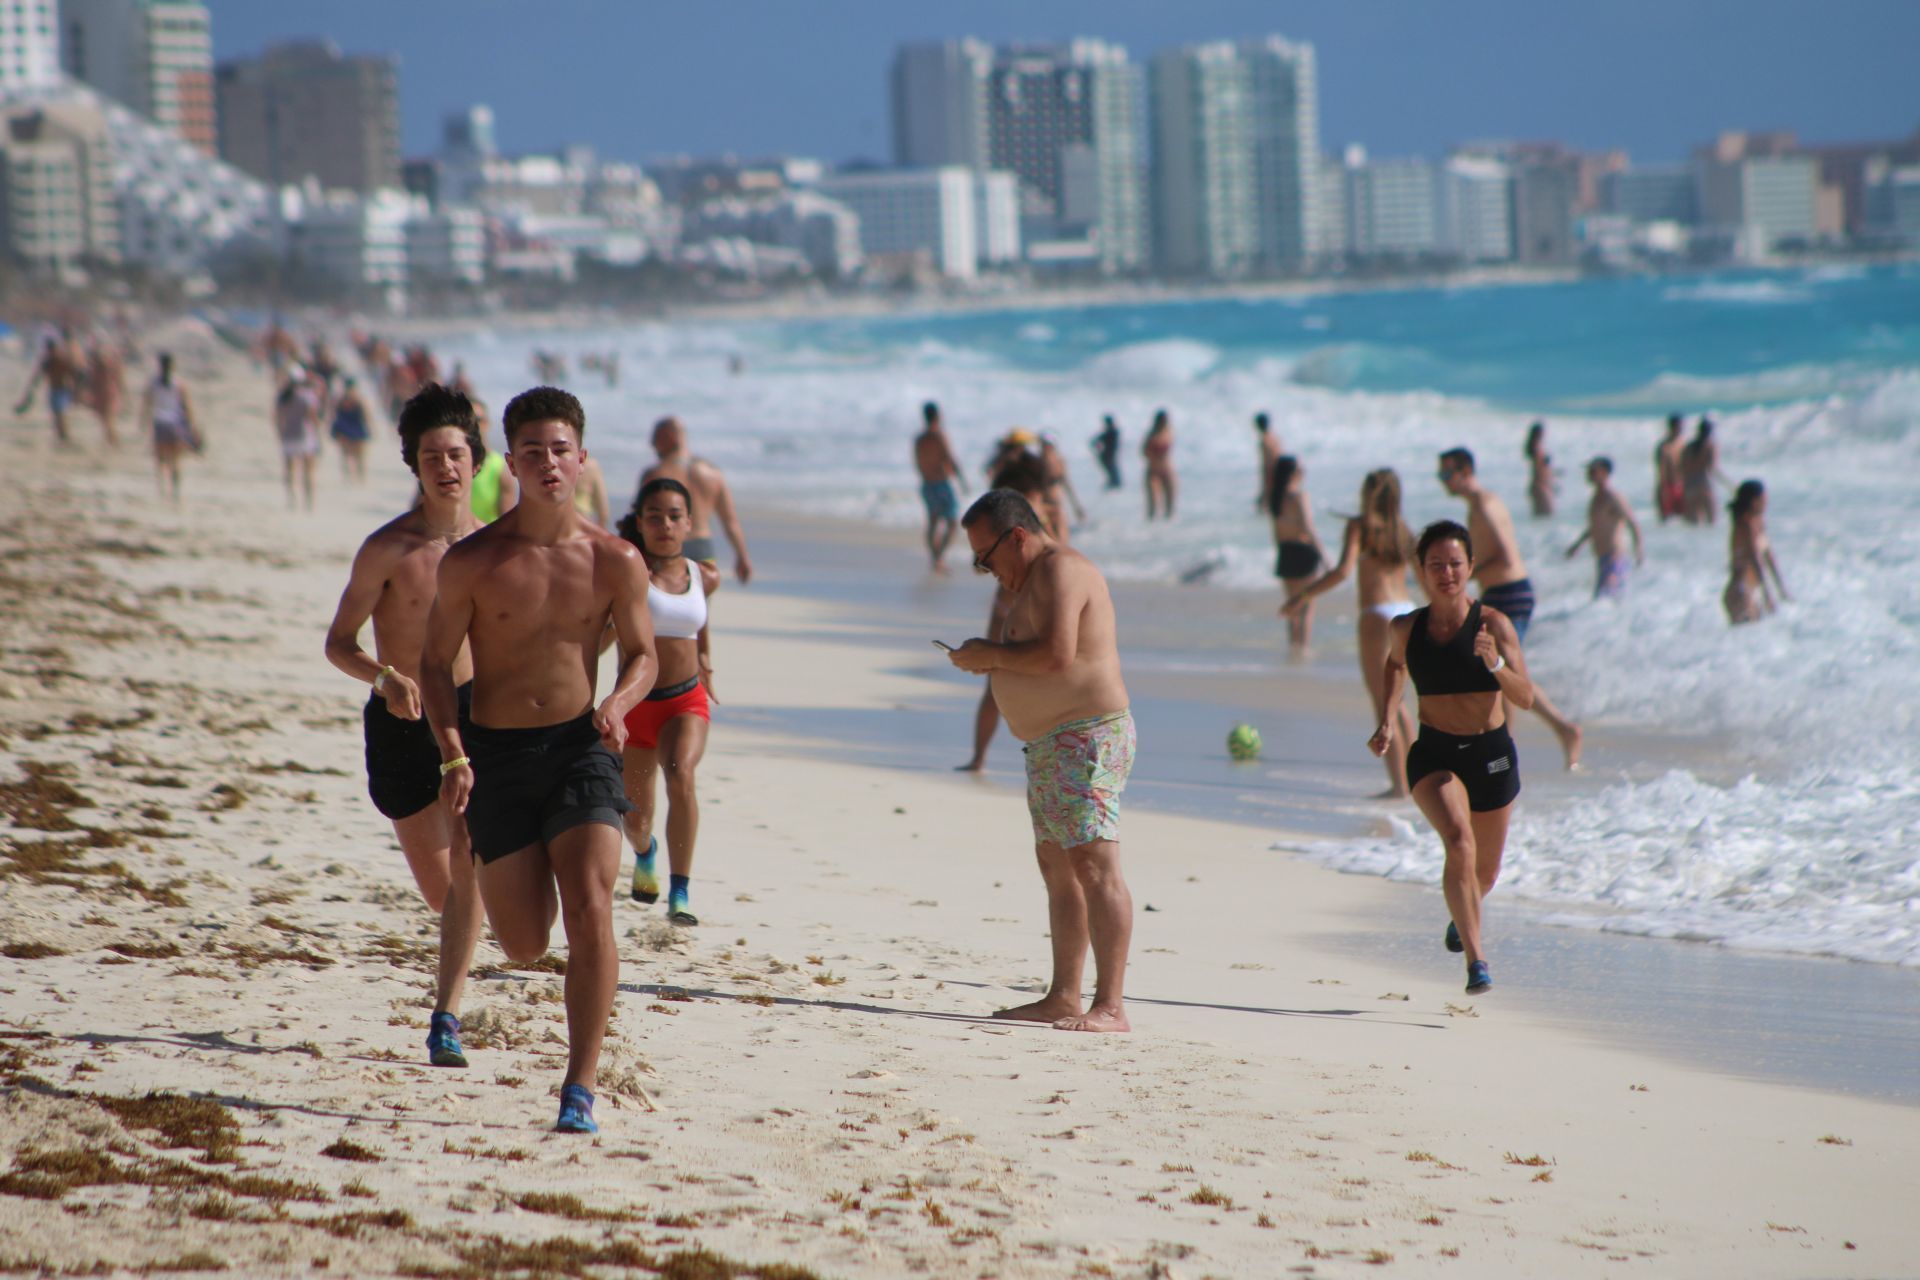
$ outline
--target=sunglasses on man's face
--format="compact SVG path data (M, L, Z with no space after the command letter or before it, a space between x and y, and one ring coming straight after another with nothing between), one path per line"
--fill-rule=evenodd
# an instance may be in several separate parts
M1001 534L987 551L973 558L973 567L976 573L983 574L990 572L989 565L990 560L1013 530L1009 528Z

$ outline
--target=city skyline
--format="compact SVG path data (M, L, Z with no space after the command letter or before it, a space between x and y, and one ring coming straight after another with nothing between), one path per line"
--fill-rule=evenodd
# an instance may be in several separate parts
M297 11L240 0L211 0L216 58L248 57L272 41L325 36L349 52L394 53L402 60L402 151L418 155L435 147L443 115L478 100L495 106L503 149L525 152L585 141L611 156L638 160L671 153L807 154L838 162L889 159L892 149L886 87L894 47L901 43L972 35L993 44L1093 36L1122 44L1139 65L1175 44L1276 33L1315 44L1321 65L1321 142L1331 151L1356 141L1375 154L1437 157L1456 144L1489 137L1556 138L1585 149L1624 147L1641 163L1676 161L1723 129L1788 129L1813 142L1902 135L1920 123L1906 85L1905 51L1920 43L1920 7L1901 0L1849 0L1822 8L1823 22L1808 27L1798 0L1704 0L1679 7L1625 0L1600 14L1556 13L1550 26L1519 0L1476 0L1444 10L1399 5L1341 6L1226 0L1177 13L1144 3L1096 4L1067 0L1049 7L1039 28L1030 7L990 0L953 12L902 10L870 0L842 0L830 26L810 7L741 3L724 22L707 10L620 8L557 0L529 20L518 5L427 0L401 8L364 0L333 0ZM540 77L566 68L567 94L555 95Z

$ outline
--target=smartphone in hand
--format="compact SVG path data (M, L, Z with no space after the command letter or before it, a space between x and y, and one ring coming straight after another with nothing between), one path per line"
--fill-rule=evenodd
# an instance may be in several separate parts
M942 650L949 653L953 652L954 648L941 640L935 639L930 642Z

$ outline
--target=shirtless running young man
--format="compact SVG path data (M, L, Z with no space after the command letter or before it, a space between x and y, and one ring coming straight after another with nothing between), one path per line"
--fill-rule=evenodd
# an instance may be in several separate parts
M979 572L988 573L1012 596L1001 641L972 638L949 655L961 670L989 675L993 696L1012 731L1025 742L1028 803L1039 864L1048 894L1052 949L1052 979L1043 999L995 1013L998 1018L1045 1022L1065 1031L1129 1032L1122 996L1134 907L1120 868L1119 801L1132 766L1136 738L1118 655L1116 613L1103 576L1088 559L1049 536L1025 497L996 488L975 501L961 520ZM1082 983L1089 942L1094 955L1096 982L1093 1004L1083 1012Z
M391 823L424 900L441 915L439 968L428 1040L429 1061L436 1066L468 1066L459 1038L459 1007L481 926L481 910L465 823L441 804L440 750L422 710L420 661L439 565L449 547L481 526L467 504L477 457L485 456L478 422L468 398L431 384L406 403L398 423L403 459L419 480L420 505L376 530L361 546L324 643L329 662L373 688L363 713L369 796ZM455 654L453 676L464 711L472 677L471 657L462 645ZM371 618L375 655L363 651L358 635Z
M1583 545L1590 543L1596 559L1595 600L1624 594L1631 567L1645 565L1642 533L1629 503L1611 482L1613 465L1608 457L1596 457L1588 462L1587 476L1594 490L1589 504L1587 527L1568 549L1567 556L1573 558ZM1632 549L1631 565L1627 553L1627 534L1631 535Z
M1476 553L1472 575L1481 585L1481 601L1508 617L1521 641L1527 635L1536 600L1507 505L1499 497L1483 487L1477 479L1473 454L1465 448L1455 448L1440 454L1438 478L1448 493L1466 500L1468 507L1467 527ZM1561 713L1535 681L1531 710L1546 721L1560 742L1568 771L1579 767L1583 735L1581 728Z
M502 415L510 468L520 485L519 504L451 549L441 561L422 663L424 701L444 757L442 793L452 812L466 816L488 920L506 956L524 963L545 954L556 913L563 921L569 952L565 986L569 1055L556 1131L595 1133L592 1085L617 985L618 967L611 913L626 801L620 759L626 714L652 688L658 668L646 604L648 577L638 549L583 517L572 503L584 458L585 413L572 394L540 386L515 397ZM598 656L610 618L624 657L614 690L595 707ZM470 644L474 683L469 714L460 714L454 664Z
M654 427L652 443L659 460L642 473L640 487L658 478L674 478L686 487L693 498L692 533L684 542L683 553L691 561L716 569L718 564L711 526L717 520L736 554L736 575L743 586L751 581L752 569L743 528L736 514L730 489L720 468L704 458L693 455L688 448L686 430L676 417L662 418Z

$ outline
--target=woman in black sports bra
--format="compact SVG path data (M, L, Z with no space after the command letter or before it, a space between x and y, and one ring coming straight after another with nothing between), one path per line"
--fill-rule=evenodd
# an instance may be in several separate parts
M1520 790L1517 754L1507 727L1507 706L1529 709L1534 698L1517 633L1505 615L1467 596L1474 561L1468 529L1450 520L1428 525L1417 542L1416 562L1431 604L1393 622L1386 672L1386 707L1396 706L1410 675L1418 697L1419 734L1407 755L1407 777L1414 799L1446 847L1442 884L1451 917L1445 939L1448 950L1467 954L1468 993L1482 993L1493 985L1481 938L1481 903L1499 875L1512 805ZM1367 744L1377 757L1392 746L1394 727L1390 717Z

